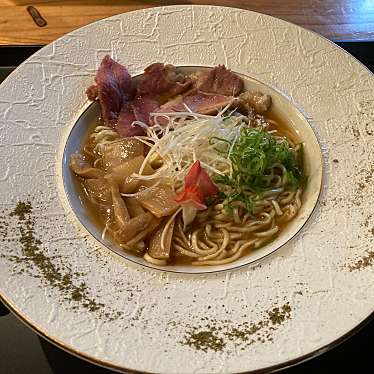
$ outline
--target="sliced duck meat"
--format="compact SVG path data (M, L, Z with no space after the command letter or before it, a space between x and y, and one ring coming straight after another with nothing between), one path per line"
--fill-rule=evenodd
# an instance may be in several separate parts
M231 106L238 100L236 98L227 96L214 94L210 94L199 91L196 91L184 97L180 95L161 106L154 112L157 113L184 112L189 111L189 110L196 113L205 114L216 114L220 110L228 105ZM165 124L167 120L159 116L157 119L158 123Z
M266 112L271 107L272 101L271 96L257 91L246 91L239 95L239 106L240 110L249 113L252 107L256 113L260 114Z
M201 91L185 97L183 101L185 105L193 111L203 114L214 114L223 108L228 105L231 105L237 100L233 97L223 95L209 94Z
M86 89L86 94L89 100L91 101L95 101L98 97L98 88L96 84L94 84L90 86Z
M222 94L220 95L232 96L237 95L243 88L243 80L236 74L227 69L224 65L218 65L218 66L209 70L205 72L198 73L193 76L194 81L194 85L198 90L209 93Z
M140 136L145 134L144 128L140 126L132 123L136 120L131 103L129 102L124 102L121 109L117 122L114 127L121 137L125 137Z
M150 97L144 96L137 96L131 103L134 115L137 121L140 121L148 125L150 118L149 116L151 112L154 112L159 106L159 102L154 99Z
M153 113L165 113L187 111L187 109L184 104L184 99L182 95L179 95L174 98L157 108ZM158 117L158 121L159 123L161 118L162 120L162 117Z
M100 102L102 118L107 126L114 126L118 118L118 115L124 102L132 97L132 79L126 68L112 59L108 54L103 59L95 77L96 86L90 86L87 91L88 98L90 99L98 97Z
M191 86L192 82L190 78L178 72L174 65L165 65L161 63L154 63L145 69L144 73L140 78L137 89L137 96L148 96L157 99L161 105L170 98L186 91Z

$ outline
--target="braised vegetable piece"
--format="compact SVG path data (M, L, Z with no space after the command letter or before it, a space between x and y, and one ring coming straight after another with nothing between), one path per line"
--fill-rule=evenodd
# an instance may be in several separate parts
M168 216L175 212L179 206L175 200L176 196L172 188L168 185L161 185L161 184L154 187L151 187L144 190L137 194L136 198L143 207L148 210L157 217L161 217Z
M143 144L138 140L134 138L124 138L117 141L107 143L102 146L101 151L103 155L103 163L104 169L109 171L127 161L139 156L143 156L144 152L144 148Z
M144 160L144 156L138 156L134 158L124 162L113 168L108 175L111 179L112 178L119 187L121 193L127 193L134 192L138 186L139 181L131 177L132 173L137 173Z
M131 219L119 228L115 233L116 238L118 239L120 243L126 243L135 237L140 233L153 221L154 217L150 212L146 212Z
M168 224L169 220L165 218L162 224L152 236L150 240L148 250L148 254L152 257L158 259L169 259L170 255L171 245L173 235L175 220L173 220Z
M130 215L128 211L125 203L120 194L118 186L112 178L107 177L108 182L110 186L114 216L115 221L117 227L121 230L126 229L127 225L126 225L130 220Z
M99 203L106 205L111 205L112 203L112 199L110 187L107 180L103 178L99 179L86 179L84 182L84 186L87 193L90 198Z
M162 219L153 216L149 223L148 222L147 226L143 227L143 230L136 235L136 236L129 240L124 243L129 246L133 246L137 243L143 240L153 233L154 230L159 226L162 221Z
M70 156L69 165L72 171L76 174L84 178L92 178L96 179L104 177L105 173L103 170L96 168L92 167L91 165L81 154L75 153Z
M136 198L132 197L128 197L124 198L125 202L131 217L132 218L144 213L145 212L143 208Z

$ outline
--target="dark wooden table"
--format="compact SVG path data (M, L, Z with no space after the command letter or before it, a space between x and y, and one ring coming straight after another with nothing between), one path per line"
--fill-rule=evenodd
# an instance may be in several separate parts
M252 10L277 17L314 31L334 41L374 41L374 0L284 0L280 1L268 0L210 0L206 1L196 0L181 1L131 0L124 1L118 0L70 0L64 1L42 0L37 1L27 0L0 0L0 45L43 45L48 43L68 32L94 21L117 14L143 8L165 5L180 4L204 4L228 6ZM45 26L39 27L26 9L31 5L37 10L46 22Z

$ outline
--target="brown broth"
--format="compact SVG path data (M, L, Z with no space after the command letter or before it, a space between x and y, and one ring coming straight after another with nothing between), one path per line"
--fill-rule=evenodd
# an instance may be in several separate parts
M271 107L268 113L267 112L265 118L276 122L277 124L277 130L279 134L286 137L296 144L302 143L294 128L291 127L287 122L285 118L284 118Z

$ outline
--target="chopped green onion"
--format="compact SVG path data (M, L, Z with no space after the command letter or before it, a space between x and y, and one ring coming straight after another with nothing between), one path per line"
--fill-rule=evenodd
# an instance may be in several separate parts
M240 136L235 142L215 137L212 141L221 141L229 144L230 153L225 155L230 159L232 166L232 171L231 175L216 175L213 180L221 187L222 195L225 205L229 211L233 209L233 202L238 201L243 202L247 210L252 212L255 201L260 198L261 194L267 190L272 189L269 176L269 172L270 168L277 164L281 164L286 170L286 177L285 186L294 190L301 186L304 180L302 169L302 164L303 150L302 145L298 153L293 149L285 138L276 137L261 128L255 128L243 127L240 132Z

